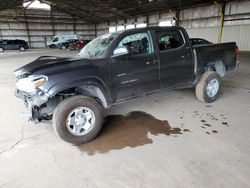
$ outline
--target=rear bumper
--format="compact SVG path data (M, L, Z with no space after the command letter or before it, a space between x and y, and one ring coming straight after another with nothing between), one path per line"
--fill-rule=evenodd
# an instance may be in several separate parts
M236 64L235 71L238 70L239 64L239 60L237 60Z
M229 67L227 70L225 75L227 75L232 73L238 70L239 64L239 60L237 60L235 66Z

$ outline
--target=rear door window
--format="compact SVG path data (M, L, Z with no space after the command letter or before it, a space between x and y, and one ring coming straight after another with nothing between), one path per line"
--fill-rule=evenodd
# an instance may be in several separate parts
M15 42L14 40L10 40L6 42L8 45L12 45L16 43Z
M175 30L170 30L168 31L156 31L156 35L159 47L159 50L162 51L169 50L181 47L183 44L184 46L184 41L182 36L180 32L181 31Z
M192 45L196 45L197 44L196 39L191 39L191 43Z
M21 40L20 40L16 43L19 44L25 44L25 41Z
M198 39L198 44L208 44L208 41L202 39Z

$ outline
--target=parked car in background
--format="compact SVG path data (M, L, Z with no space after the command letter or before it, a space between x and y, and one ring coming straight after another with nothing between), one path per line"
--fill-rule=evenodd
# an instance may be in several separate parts
M79 40L71 43L70 44L69 48L72 50L79 50L83 48L84 46L90 42L90 40Z
M60 43L59 42L58 47L64 50L69 48L72 43L79 41L80 40L74 39L70 39L62 43Z
M47 47L52 48L56 48L54 47L58 46L58 44L66 42L68 40L73 40L73 39L77 40L78 38L78 36L74 34L70 34L72 35L56 35L52 38L53 39L47 42Z
M4 42L5 41L7 40L2 39L4 40L0 40L0 44Z
M18 39L14 40L1 40L0 43L0 52L4 52L6 50L19 50L23 52L24 51L26 51L24 50L29 48L29 47L27 42L23 40L19 40Z
M208 44L212 44L212 42L206 40L201 38L191 38L190 40L192 45Z

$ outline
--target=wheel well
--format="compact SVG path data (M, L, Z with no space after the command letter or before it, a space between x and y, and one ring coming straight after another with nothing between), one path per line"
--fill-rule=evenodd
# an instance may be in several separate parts
M219 60L217 61L215 61L208 63L206 67L205 68L206 71L209 70L217 72L220 77L224 77L226 73L226 68L224 63L222 62L224 61Z
M98 102L105 108L107 108L107 102L106 98L101 89L95 86L91 85L86 85L88 86L82 86L77 88L77 92L80 94L90 97L94 98Z
M101 90L101 89L95 86L91 85L83 85L85 86L76 87L67 89L59 92L57 95L62 95L60 96L68 97L80 94L81 95L82 95L93 98L94 99L105 108L107 108L107 101L105 96Z

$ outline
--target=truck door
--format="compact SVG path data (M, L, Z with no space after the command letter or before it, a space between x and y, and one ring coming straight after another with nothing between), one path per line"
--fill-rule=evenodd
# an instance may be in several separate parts
M160 75L161 83L163 88L175 87L177 86L186 85L190 83L194 80L194 62L192 50L188 43L186 42L184 37L181 31L176 29L169 29L167 30L155 31L156 37L156 41L159 49L160 67Z
M8 50L15 50L16 49L16 45L14 40L9 40L5 42L7 43L6 44L5 49Z
M158 54L154 52L153 46L152 42L151 37L148 32L142 32L140 33L135 33L129 34L120 39L115 49L124 46L126 46L129 51L128 54L115 57L111 57L110 68L110 73L112 96L115 101L119 101L131 98L155 91L160 89L159 70L159 63Z

